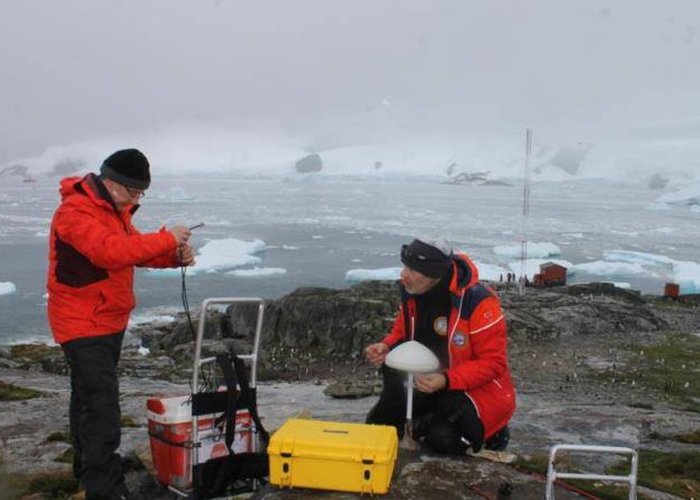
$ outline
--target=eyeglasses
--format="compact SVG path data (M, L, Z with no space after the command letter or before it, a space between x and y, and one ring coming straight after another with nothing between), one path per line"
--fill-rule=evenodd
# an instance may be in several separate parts
M126 187L127 186L123 186L129 195L133 198L140 198L145 197L146 193L145 190L138 189Z

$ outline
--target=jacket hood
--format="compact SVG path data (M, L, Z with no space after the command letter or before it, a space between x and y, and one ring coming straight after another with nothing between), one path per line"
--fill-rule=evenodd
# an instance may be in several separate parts
M479 280L478 269L468 256L462 253L457 253L453 255L452 270L453 270L451 282L449 288L451 293L456 294L461 294L465 289L475 285Z
M64 178L60 181L60 187L59 191L63 202L73 196L87 196L93 203L117 210L115 205L108 191L98 176L93 173L90 173L82 177L73 176ZM130 205L129 212L133 214L139 205Z
M60 182L59 192L61 196L61 200L64 201L70 196L78 193L79 192L76 186L83 178L75 176L62 178Z

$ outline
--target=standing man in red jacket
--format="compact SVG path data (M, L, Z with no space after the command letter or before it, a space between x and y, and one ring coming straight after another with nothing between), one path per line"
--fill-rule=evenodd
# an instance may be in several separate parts
M383 364L389 350L406 340L415 340L429 348L440 360L441 370L435 373L416 375L413 413L414 421L414 438L423 440L432 450L447 454L464 454L468 448L477 453L483 446L492 450L504 450L509 440L508 423L515 410L515 392L508 366L506 324L499 300L495 293L479 282L477 267L465 254L454 254L444 243L436 242L427 243L416 239L409 245L403 245L401 252L402 270L400 283L402 302L391 332L379 342L369 345L365 350L366 359L377 366L382 365L384 384L379 400L367 416L367 423L394 425L403 436L406 410L405 376Z
M121 435L121 422L117 368L125 329L135 302L133 291L134 267L174 267L194 264L194 254L188 243L190 232L185 226L175 226L152 233L142 234L132 225L131 219L150 184L149 161L136 148L116 151L103 162L99 175L91 173L82 178L72 177L63 179L60 184L61 203L55 213L51 224L48 278L48 318L55 341L61 345L70 367L71 392L70 411L70 430L75 454L73 470L85 489L87 499L118 499L129 498L117 452Z

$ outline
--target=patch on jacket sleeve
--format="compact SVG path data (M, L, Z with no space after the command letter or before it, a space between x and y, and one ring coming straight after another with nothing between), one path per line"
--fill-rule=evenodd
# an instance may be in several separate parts
M453 336L452 339L452 343L457 347L463 347L467 344L468 340L467 336L464 333L460 331L456 331Z
M74 247L60 239L59 235L55 233L55 242L56 262L55 273L57 282L69 286L76 288L84 287L108 278L108 270L95 266L88 258L76 250Z
M433 328L436 334L442 336L447 335L447 331L448 321L446 316L440 316L435 319L433 324Z
M494 297L493 299L482 301L475 310L470 319L470 334L476 334L485 330L495 325L504 320L504 317L498 299Z

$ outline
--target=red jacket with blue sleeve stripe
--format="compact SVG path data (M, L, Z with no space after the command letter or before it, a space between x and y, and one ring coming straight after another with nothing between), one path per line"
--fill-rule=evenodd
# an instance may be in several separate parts
M514 413L516 404L515 391L508 364L506 323L499 300L494 292L478 281L478 269L465 254L455 254L452 265L452 278L450 284L451 311L448 323L446 339L448 343L449 365L444 372L448 380L448 390L463 390L474 404L484 427L484 438L488 438L506 425ZM404 341L413 339L415 335L413 328L417 315L415 300L402 286L402 303L391 331L382 341L391 348Z

